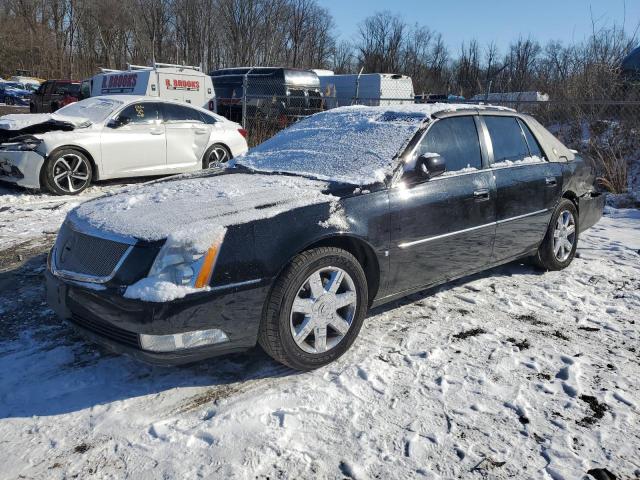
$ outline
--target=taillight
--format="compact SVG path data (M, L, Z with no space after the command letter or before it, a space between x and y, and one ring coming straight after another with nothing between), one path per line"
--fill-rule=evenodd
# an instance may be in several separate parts
M211 99L208 103L208 108L210 111L214 111L215 107L215 102L212 100Z
M248 132L246 129L242 128L241 128L237 131L245 138L247 138Z

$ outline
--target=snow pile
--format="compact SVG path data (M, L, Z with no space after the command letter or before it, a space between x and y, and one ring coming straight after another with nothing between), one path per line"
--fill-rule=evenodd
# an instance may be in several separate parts
M324 221L320 221L319 224L322 228L328 228L333 227L339 231L343 232L349 229L348 217L347 219L346 213L342 207L338 202L333 202L330 207L330 215L328 219Z
M493 168L499 168L513 166L528 164L543 163L547 163L544 159L537 156L529 156L522 159L513 161L509 160L505 160L498 162L493 163L491 166Z
M144 278L129 286L127 288L124 294L124 298L135 299L139 299L148 302L166 302L182 298L189 294L199 292L211 290L209 287L200 288L196 288L188 286L177 285L165 280L160 280L154 277Z
M466 167L460 169L452 171L446 171L440 175L443 177L450 176L451 176L459 174L469 173L474 172L479 170L475 167L471 167L469 163Z
M337 198L322 192L328 187L325 182L290 176L232 173L222 175L200 176L144 185L124 192L85 203L69 214L70 221L81 220L99 229L144 240L160 240L178 232L193 238L198 233L194 230L204 225L225 227L264 218L269 218L289 210L317 203L333 202Z

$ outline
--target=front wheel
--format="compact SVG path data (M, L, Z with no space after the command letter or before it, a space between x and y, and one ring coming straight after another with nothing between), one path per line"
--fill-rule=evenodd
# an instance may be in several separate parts
M577 248L578 238L578 213L575 204L570 200L563 198L558 205L553 214L544 239L539 248L537 253L534 258L536 264L540 267L547 270L560 270L565 268L572 262Z
M311 370L333 362L347 351L358 335L368 307L368 293L366 276L360 264L353 255L341 249L330 247L321 247L303 252L296 256L276 281L265 308L259 335L259 342L266 352L276 360L296 370Z
M44 185L50 192L59 195L74 195L78 194L87 188L90 184L92 177L92 168L91 163L84 154L76 150L70 149L64 149L56 152L48 158L43 167L44 169L43 175Z

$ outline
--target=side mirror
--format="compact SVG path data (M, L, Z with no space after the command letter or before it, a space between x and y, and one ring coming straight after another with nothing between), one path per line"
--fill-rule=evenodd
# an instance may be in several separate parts
M443 174L446 170L446 164L444 158L438 154L432 153L428 153L419 156L416 162L415 170L418 176L429 179Z
M118 128L123 125L123 122L117 119L110 119L106 124L107 127L110 128L114 129Z

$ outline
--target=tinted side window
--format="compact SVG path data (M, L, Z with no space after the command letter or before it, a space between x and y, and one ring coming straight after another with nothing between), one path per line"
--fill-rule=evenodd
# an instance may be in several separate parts
M436 153L443 157L446 163L446 171L451 172L470 167L478 169L482 169L482 160L478 136L475 122L472 116L462 116L439 120L431 127L419 147L418 154L427 153Z
M63 83L56 83L54 87L54 89L53 94L58 95L63 95L67 94L71 86L71 84Z
M536 156L542 159L545 158L544 154L541 149L538 142L527 125L522 121L518 120L526 139L527 145L528 143L529 151L531 156Z
M157 103L146 102L129 105L118 115L118 119L123 125L132 124L148 124L157 122L161 118Z
M189 107L175 104L163 104L164 112L164 118L166 122L185 121L203 123L203 118L198 111Z
M490 116L484 116L485 123L489 131L493 147L494 163L509 161L517 161L529 156L529 152L525 138L517 119L514 117Z

